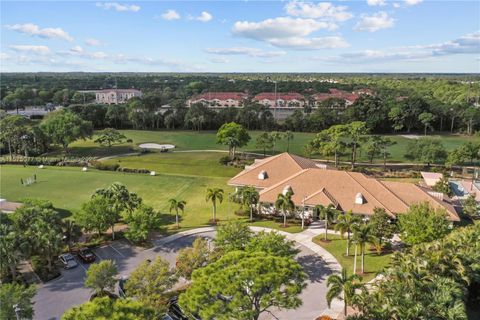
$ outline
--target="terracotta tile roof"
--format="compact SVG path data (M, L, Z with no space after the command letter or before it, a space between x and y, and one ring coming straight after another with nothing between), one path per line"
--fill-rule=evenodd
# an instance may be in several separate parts
M229 180L228 184L238 186L254 186L258 188L262 188L269 187L307 168L316 168L316 164L314 161L301 157L287 153L284 153L274 156L258 161L238 174L236 176ZM265 171L267 175L267 179L259 179L258 176L262 171Z
M326 100L331 98L335 98L347 100L353 103L354 102L359 98L359 94L346 92L346 91L335 89L329 89L330 93L320 93L313 95L314 99L318 102L322 102Z
M276 96L277 99L286 100L284 101L297 100L303 100L304 96L298 93L293 93L295 92L289 93L278 93L275 95L275 93L271 92L263 92L265 93L260 93L255 96L254 100L258 101L265 100L265 99L274 101Z
M242 92L207 92L202 94L201 94L194 97L193 96L191 100L202 100L200 99L211 100L217 99L220 100L226 100L230 99L235 100L242 100L247 99L248 95Z
M292 199L297 205L301 205L303 198L306 197L305 204L309 206L334 204L340 210L347 211L351 210L356 214L372 215L374 208L384 208L388 214L392 216L406 212L411 204L426 201L436 208L442 207L447 210L450 220L458 221L459 219L452 205L448 202L439 200L420 187L410 183L392 182L385 182L370 178L360 173L312 168L308 168L270 186L260 192L260 201L274 203L278 195L286 185L290 186L294 192ZM361 197L363 203L356 203L356 196Z

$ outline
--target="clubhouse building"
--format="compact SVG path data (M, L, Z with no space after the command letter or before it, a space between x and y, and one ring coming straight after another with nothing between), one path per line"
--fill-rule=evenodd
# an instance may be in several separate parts
M278 155L259 160L229 180L228 184L235 187L254 186L259 192L262 213L272 214L276 212L274 204L279 194L293 192L292 199L299 211L304 207L307 215L313 216L313 208L317 205L327 206L331 204L338 210L344 212L348 211L367 217L374 214L374 208L383 208L389 216L394 220L398 214L406 213L411 205L427 201L433 208L445 209L449 221L460 221L459 217L449 198L441 193L431 191L427 188L411 183L383 181L367 176L361 173L328 169L309 159L287 153L283 153Z

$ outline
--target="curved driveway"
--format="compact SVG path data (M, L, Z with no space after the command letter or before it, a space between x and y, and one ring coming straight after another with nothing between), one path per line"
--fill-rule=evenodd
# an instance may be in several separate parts
M271 314L265 313L262 319L282 319L311 320L323 314L332 314L332 310L328 310L326 302L326 277L337 269L308 247L297 242L297 247L300 251L297 257L298 262L303 266L308 276L307 285L300 297L303 302L302 306L295 310L283 310L271 309ZM156 241L154 248L144 250L132 246L124 240L115 242L108 246L99 247L94 250L97 255L99 261L103 259L111 259L115 261L120 275L126 275L133 271L142 261L160 256L174 266L177 254L180 249L190 246L196 237L214 238L216 232L211 228L200 229L187 231L187 235L177 234ZM77 268L70 270L63 270L60 278L47 283L40 286L34 299L35 319L48 320L60 319L62 314L72 306L81 304L89 299L90 290L84 287L85 272L89 265L81 264Z

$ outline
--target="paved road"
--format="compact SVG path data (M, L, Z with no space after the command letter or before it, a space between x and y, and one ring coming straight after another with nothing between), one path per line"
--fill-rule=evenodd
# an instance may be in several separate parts
M51 320L60 319L62 314L68 309L75 305L79 305L88 300L91 292L83 286L86 271L90 265L81 263L79 267L71 270L62 270L62 277L40 286L35 297L35 319L44 320ZM300 252L297 258L299 262L303 266L309 277L306 288L302 293L303 306L296 310L273 310L271 315L267 314L261 319L283 319L310 320L314 319L327 307L325 298L326 290L326 279L332 271L316 253L302 245L298 245ZM145 250L134 247L124 240L115 242L110 245L95 249L99 261L103 259L111 259L116 262L120 275L126 275L133 271L138 264L147 259L153 259L159 255L173 266L179 250L192 244L195 238L199 236L212 239L215 235L214 230L193 235L186 236L165 244L160 245L154 248Z

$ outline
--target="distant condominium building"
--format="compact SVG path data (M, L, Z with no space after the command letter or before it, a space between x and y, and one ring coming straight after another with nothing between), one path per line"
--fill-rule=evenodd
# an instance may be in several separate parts
M360 96L360 94L365 94L362 92L363 93L352 92L352 93L337 89L329 89L329 93L320 93L313 95L313 97L315 102L315 106L319 107L325 101L329 99L339 99L344 101L345 103L345 107L347 107L355 103Z
M195 104L200 103L208 107L213 108L228 108L232 107L237 108L242 107L245 101L248 97L247 93L237 92L207 92L202 94L194 96L187 101L188 108Z
M139 90L135 89L105 89L99 90L88 91L95 94L95 102L101 104L117 104L126 103L130 99L136 97L141 97L143 93Z
M256 95L253 99L254 101L263 105L269 108L303 108L305 104L305 100L304 96L298 93L280 93L264 92Z

